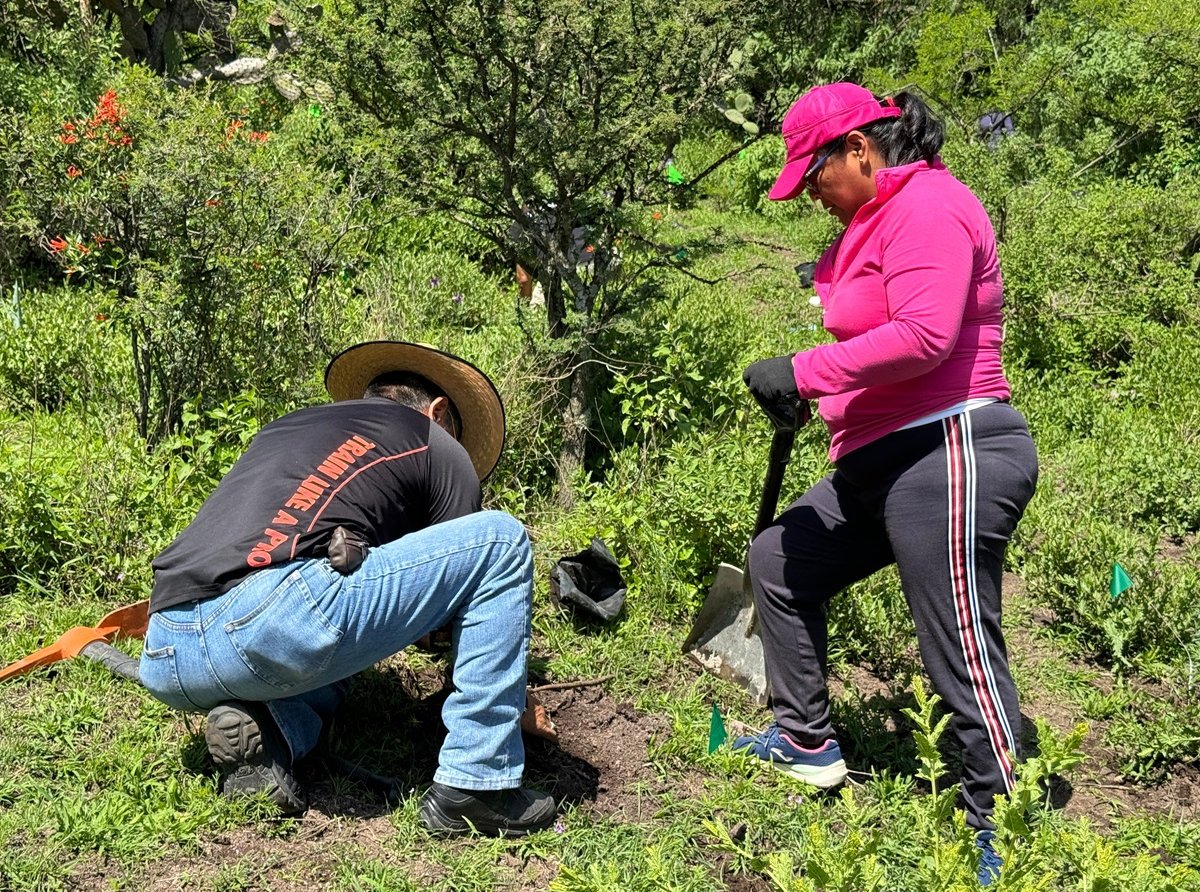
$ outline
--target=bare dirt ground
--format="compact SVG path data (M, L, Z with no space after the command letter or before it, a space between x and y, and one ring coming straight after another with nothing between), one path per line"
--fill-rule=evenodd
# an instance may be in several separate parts
M313 765L298 773L310 791L310 810L276 838L254 826L202 837L196 851L151 863L135 876L121 877L133 888L150 891L209 887L222 872L235 879L248 875L277 892L317 889L337 878L340 863L351 856L399 866L401 861L390 843L397 831L389 817L394 808L372 791ZM664 716L640 713L629 704L616 702L596 684L537 693L553 719L559 738L556 743L527 735L527 774L531 784L552 793L562 803L576 805L576 815L611 817L623 823L648 823L654 816L656 795L669 789L678 795L703 788L703 775L685 772L664 780L647 759L651 736L668 734L671 726ZM411 673L396 659L376 685L400 682L407 696L392 706L405 712L405 724L436 723L442 697L440 672ZM554 866L534 856L524 858L515 847L500 863L516 878L516 888L545 890L557 872ZM409 796L432 776L439 741L435 739L414 747L396 777ZM112 889L113 867L98 860L77 875L75 889L100 891ZM434 882L444 877L445 867L435 862L403 859L403 872L412 882ZM730 877L730 890L769 890L769 883L757 877ZM340 734L370 733L367 727L345 727ZM376 715L372 725L388 725L388 715ZM714 856L714 870L719 870L723 856ZM451 845L472 845L466 840Z

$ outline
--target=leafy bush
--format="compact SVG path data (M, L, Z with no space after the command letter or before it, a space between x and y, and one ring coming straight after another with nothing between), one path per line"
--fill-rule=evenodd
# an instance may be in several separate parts
M332 295L324 280L343 267L366 226L356 216L365 199L352 180L304 164L240 103L190 91L173 91L145 72L133 68L118 76L88 111L66 117L55 103L33 108L20 136L30 161L15 179L21 213L6 225L18 229L65 273L68 282L85 280L107 289L113 322L126 331L131 347L141 433L154 440L177 428L185 402L197 395L210 407L250 386L272 399L294 395L311 370L314 344L321 346L322 309Z
M127 341L110 316L110 297L103 289L63 287L25 290L14 284L9 305L0 311L0 404L15 412L40 407L52 410L71 404L114 406L131 406L133 393L128 384L131 371L127 360Z
M1019 530L1015 551L1030 592L1057 612L1060 623L1086 647L1123 667L1192 658L1200 651L1200 639L1195 634L1200 614L1193 595L1200 567L1191 549L1173 544L1191 542L1200 528L1200 460L1193 445L1200 432L1200 363L1190 326L1146 327L1132 342L1132 360L1101 375L1086 370L1060 374L1016 374L1017 403L1027 412L1044 466L1038 492ZM1136 583L1114 601L1107 590L1113 562L1120 562Z
M141 599L149 589L150 561L191 519L203 500L237 458L258 426L260 417L271 412L252 396L246 395L200 414L190 408L183 413L183 427L150 455L136 433L129 414L92 412L88 407L49 414L39 413L0 417L0 512L5 518L5 536L0 539L0 595L22 588L29 593L75 598L98 595L115 601Z
M1008 351L1021 363L1037 369L1065 369L1077 364L1096 369L1113 369L1131 357L1136 343L1155 327L1193 325L1200 320L1187 243L1200 228L1200 179L1179 179L1170 190L1119 182L1075 188L1040 184L1022 188L1007 202L1007 238L1001 249L1006 284Z
M0 511L4 514L6 535L0 541L0 579L9 593L18 585L60 597L118 590L128 573L145 583L149 572L147 553L159 538L159 520L168 509L161 486L162 479L146 459L145 450L119 418L84 417L71 412L6 419L0 439Z

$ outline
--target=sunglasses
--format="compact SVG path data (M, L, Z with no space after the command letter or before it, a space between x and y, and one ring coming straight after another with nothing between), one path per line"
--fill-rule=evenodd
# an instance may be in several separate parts
M802 180L802 188L810 194L819 194L819 190L815 182L815 178L821 169L830 157L842 148L844 138L839 138L825 151L817 159L807 170Z

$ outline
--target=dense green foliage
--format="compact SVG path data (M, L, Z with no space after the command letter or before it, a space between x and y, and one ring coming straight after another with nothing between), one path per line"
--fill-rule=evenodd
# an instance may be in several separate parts
M706 754L699 731L715 698L750 723L763 718L728 685L681 671L678 645L719 561L742 562L769 434L739 382L748 361L812 345L825 335L792 270L828 244L834 222L804 205L764 202L783 149L771 130L794 93L813 81L856 77L881 92L913 84L949 122L945 161L984 200L1000 237L1007 296L1006 366L1042 458L1041 484L1008 555L1025 593L1015 623L1036 611L1054 658L1017 672L1022 694L1050 690L1099 727L1125 778L1149 799L1170 775L1195 771L1200 727L1200 136L1198 12L1181 0L846 4L483 2L340 2L282 12L247 4L224 32L173 30L151 72L115 19L0 0L0 663L34 650L59 630L146 595L151 557L172 539L265 419L320 398L320 372L331 353L362 338L428 341L470 357L496 378L508 408L508 447L486 496L531 527L538 563L535 627L538 671L558 679L615 675L608 690L670 720L649 754L662 779L637 822L567 813L568 832L504 846L448 847L420 834L411 799L391 817L390 860L341 850L329 889L408 889L431 885L405 859L440 862L439 889L513 886L512 854L554 864L553 889L714 889L752 873L782 890L970 889L974 850L941 777L940 714L924 693L899 580L885 571L833 602L833 663L845 676L861 666L911 694L903 714L849 688L835 700L835 721L870 778L833 800L805 798L726 752ZM141 860L191 851L199 838L260 817L217 797L194 734L166 709L85 664L0 687L0 891L70 888L84 870L136 889ZM1105 831L1047 808L1038 783L1077 770L1083 732L1040 730L1038 751L1001 813L1007 890L1200 890L1200 824L1147 817L1115 819ZM631 586L623 620L604 629L578 624L548 601L548 563L596 535L612 545ZM257 84L172 82L189 69L259 52L288 43ZM826 434L815 424L801 433L785 490L794 494L825 471ZM511 280L515 261L539 275L548 306L532 306ZM974 122L989 110L1012 112L1016 133L989 141ZM579 223L595 241L591 266L573 253ZM1134 586L1113 598L1108 581L1118 561ZM212 880L218 888L261 888L233 873ZM553 498L565 475L577 499L567 510ZM671 788L681 772L704 777L690 792ZM586 461L562 471L573 437ZM587 389L563 384L586 366ZM382 761L411 759L405 741ZM266 822L262 836L296 832Z

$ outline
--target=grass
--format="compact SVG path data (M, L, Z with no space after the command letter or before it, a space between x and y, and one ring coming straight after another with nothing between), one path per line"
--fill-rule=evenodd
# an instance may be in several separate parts
M0 841L6 854L1 887L7 892L72 888L79 877L101 877L114 888L275 889L554 889L558 890L657 889L717 890L756 879L786 889L808 889L804 877L827 876L828 889L969 889L971 849L960 822L939 820L912 744L913 725L889 727L911 694L892 701L847 687L836 699L837 724L848 730L847 745L872 774L835 796L816 793L726 750L708 755L704 737L712 701L723 702L732 718L759 719L763 716L722 681L690 673L667 658L668 629L645 641L648 624L636 618L597 634L542 606L541 626L551 627L569 653L591 640L593 654L545 663L556 678L605 669L603 653L629 651L628 639L642 640L641 659L666 669L659 685L639 681L636 697L621 683L613 694L667 720L665 733L651 741L638 785L621 793L632 803L619 814L605 814L585 801L566 808L558 828L521 841L431 839L417 824L414 794L389 813L360 790L344 789L341 797L359 811L279 822L257 804L221 800L198 748L198 727L92 664L76 660L23 678L0 689L6 722L0 745ZM1129 889L1196 889L1198 825L1151 813L1120 818L1100 837L1088 820L1034 807L1027 839L1014 852L1014 877L1024 859L1034 863L1048 885L1014 883L1011 888L1083 889L1089 875L1123 880ZM1050 693L1068 703L1078 695L1080 714L1120 714L1130 703L1120 687L1105 699L1095 695L1095 671L1047 661L1020 677L1023 686L1053 684ZM411 726L374 750L373 759L395 769ZM354 703L365 710L379 706L387 676L379 672ZM929 885L927 858L937 856L940 884ZM253 852L221 862L216 853L246 848ZM607 744L600 731L590 745ZM538 638L543 650L555 640Z

